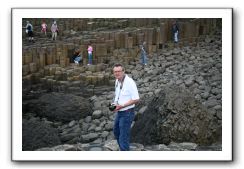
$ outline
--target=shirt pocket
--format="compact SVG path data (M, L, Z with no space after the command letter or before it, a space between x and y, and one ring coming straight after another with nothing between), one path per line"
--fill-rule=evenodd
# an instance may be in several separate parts
M127 90L122 90L121 93L122 96L129 96L130 94L131 93Z

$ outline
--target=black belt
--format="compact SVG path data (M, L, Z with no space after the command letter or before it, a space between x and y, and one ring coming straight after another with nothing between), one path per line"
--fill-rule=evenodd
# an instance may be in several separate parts
M132 108L122 111L118 111L119 113L128 112L134 112L134 108Z

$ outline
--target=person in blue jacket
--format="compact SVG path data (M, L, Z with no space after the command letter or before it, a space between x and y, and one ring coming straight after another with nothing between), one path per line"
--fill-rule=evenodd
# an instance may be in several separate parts
M26 32L28 35L29 42L34 42L33 32L33 28L32 24L28 21L26 21L27 25L26 23Z

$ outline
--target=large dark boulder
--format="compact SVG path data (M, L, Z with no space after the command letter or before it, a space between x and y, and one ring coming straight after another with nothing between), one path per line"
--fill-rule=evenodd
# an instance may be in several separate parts
M74 95L74 94L61 93L57 93L53 92L54 93L46 93L41 96L37 99L29 100L24 100L23 103L23 114L25 114L30 113L35 114L39 117L43 117L48 119L50 121L60 121L65 123L69 122L73 120L80 120L80 119L92 114L92 111L91 106L88 100L82 97Z
M135 123L132 129L132 142L140 143L145 145L156 144L168 144L173 141L174 142L192 142L196 143L200 145L209 145L215 142L220 141L222 133L221 132L221 125L218 125L217 118L213 116L212 112L204 107L201 103L196 100L191 93L184 90L180 88L171 86L163 89L153 98L151 102L143 104L149 106L145 111Z
M46 147L50 147L55 146L61 144L61 142L58 136L58 132L57 129L54 128L42 121L34 119L27 120L23 119L22 124L22 150L25 151L31 151L35 150L39 148Z

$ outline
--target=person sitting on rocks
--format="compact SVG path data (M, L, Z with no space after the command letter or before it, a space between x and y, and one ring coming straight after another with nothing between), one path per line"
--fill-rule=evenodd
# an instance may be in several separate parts
M74 54L72 58L74 62L74 63L78 64L82 62L82 52L78 49L77 48L74 52Z

